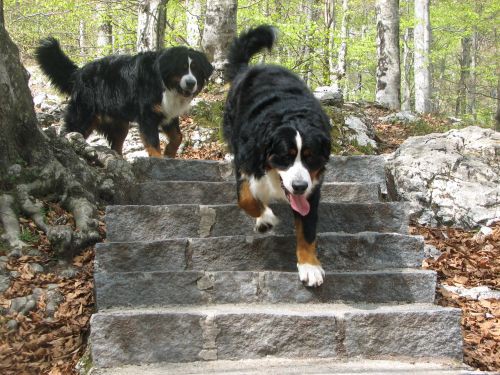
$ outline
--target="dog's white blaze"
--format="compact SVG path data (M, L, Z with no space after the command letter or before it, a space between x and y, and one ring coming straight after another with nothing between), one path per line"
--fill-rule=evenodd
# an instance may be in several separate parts
M323 269L320 265L314 265L306 263L302 264L297 264L299 275L300 281L305 282L307 286L312 287L320 286L323 282L324 277L325 273Z
M189 91L192 93L196 92L197 88L197 82L196 77L192 74L191 67L192 60L189 56L188 59L188 74L186 74L181 78L180 85L183 90ZM186 80L187 82L189 80L194 80L195 82L193 88L189 89L186 84Z
M293 193L294 190L292 186L292 182L302 181L307 182L308 186L304 194L307 196L310 194L314 186L311 180L311 177L308 171L303 164L301 160L302 139L298 131L295 138L297 149L297 153L295 161L291 167L284 171L279 171L283 184L288 191L288 192Z
M161 107L162 107L162 111L166 118L164 122L167 123L173 119L181 115L186 113L189 109L192 98L188 98L184 97L174 90L170 90L166 89L163 93Z
M258 179L253 176L249 178L249 187L252 195L266 205L275 200L286 200L286 197L281 185L280 179L278 174L275 170L271 170L262 177L263 178Z

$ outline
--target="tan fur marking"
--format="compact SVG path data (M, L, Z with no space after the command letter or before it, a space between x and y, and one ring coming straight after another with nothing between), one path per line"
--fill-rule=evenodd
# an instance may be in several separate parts
M152 107L152 111L158 114L162 114L163 112L162 113L162 108L161 103L157 104L154 104Z
M303 232L303 227L302 223L300 219L295 219L295 226L297 246L296 251L297 256L297 260L299 264L303 264L320 265L319 261L316 254L316 241L309 243L305 240Z
M178 131L178 129L174 127L174 128L164 131L168 138L169 138L169 142L167 146L165 147L164 151L164 155L171 158L175 158L176 156L177 151L182 141L182 133Z
M240 186L239 195L239 199L238 203L240 208L244 209L248 215L256 218L261 216L264 210L263 204L252 195L249 185L248 181L243 181Z

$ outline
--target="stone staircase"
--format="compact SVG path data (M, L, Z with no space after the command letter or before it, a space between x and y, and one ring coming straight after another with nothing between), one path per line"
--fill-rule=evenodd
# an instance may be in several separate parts
M94 365L102 374L225 373L260 373L272 367L279 373L331 373L340 369L346 361L355 361L360 373L386 373L399 367L421 373L465 373L453 366L460 365L462 354L459 310L434 306L435 272L419 269L423 258L423 239L407 235L408 216L402 203L384 201L386 190L383 158L378 156L333 157L329 163L323 188L318 231L318 253L326 273L325 283L318 289L305 288L299 281L296 267L293 217L287 204L272 207L281 221L271 236L253 233L254 220L237 207L231 165L219 162L154 159L138 159L134 165L134 172L143 183L129 187L130 203L108 207L106 212L107 242L96 245L95 278L97 313L92 317L90 338Z

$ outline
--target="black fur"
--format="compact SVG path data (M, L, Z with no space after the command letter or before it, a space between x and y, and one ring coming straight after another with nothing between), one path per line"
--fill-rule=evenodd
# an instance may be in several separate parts
M294 210L296 226L301 231L297 233L297 254L305 251L309 253L314 265L319 263L316 259L315 242L322 175L330 154L331 145L330 122L317 100L301 79L283 67L268 65L247 66L253 54L264 48L270 49L274 43L276 32L274 28L264 25L244 33L233 42L229 54L229 61L226 67L226 77L232 80L232 86L228 94L225 106L223 132L233 154L237 180L239 203L249 214L255 217L256 207L265 207L254 195L257 201L248 206L248 191L244 184L252 177L259 179L274 170L280 173L286 172L293 164L297 157L298 148L296 138L298 132L302 140L301 162L317 184L306 197L310 207L309 212L303 216ZM273 227L271 223L261 220L262 225L257 222L256 230L265 231ZM312 281L311 286L319 286L322 281ZM307 264L308 261L298 259L299 264ZM304 241L311 245L304 245Z
M36 58L43 71L60 91L71 95L65 117L64 132L79 132L86 137L95 129L106 136L112 148L121 153L122 145L128 131L129 122L137 121L145 145L148 150L156 150L154 156L158 156L159 145L158 128L162 128L177 136L179 133L177 113L165 113L160 108L165 88L172 91L181 100L190 101L194 95L198 95L214 69L203 53L184 47L174 47L156 52L146 52L135 55L112 55L90 62L79 69L63 52L55 38L48 38L42 41L36 52ZM197 81L197 90L192 94L180 87L180 78L188 72L188 56L193 61L191 70Z

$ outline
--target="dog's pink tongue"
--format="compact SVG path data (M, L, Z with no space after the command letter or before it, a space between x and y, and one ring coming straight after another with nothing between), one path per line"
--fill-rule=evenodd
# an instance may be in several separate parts
M296 195L290 194L289 197L292 209L299 213L300 215L305 216L309 213L310 210L310 206L308 201L307 200L304 195Z

